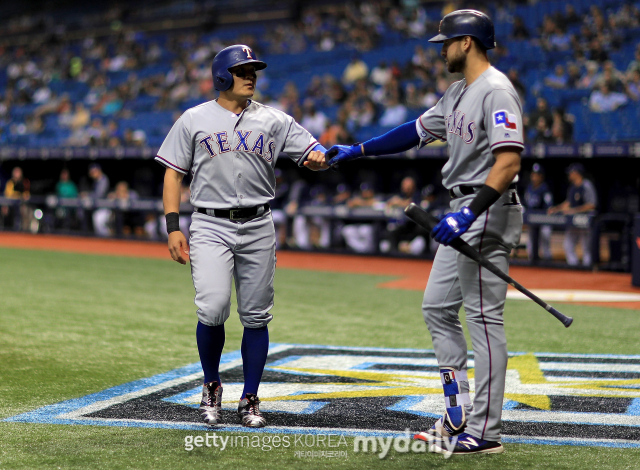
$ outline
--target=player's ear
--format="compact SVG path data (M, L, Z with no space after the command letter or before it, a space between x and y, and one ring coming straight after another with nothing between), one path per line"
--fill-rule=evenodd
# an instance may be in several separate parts
M468 52L470 51L472 47L473 39L471 36L464 36L462 39L462 44L461 44L463 52Z

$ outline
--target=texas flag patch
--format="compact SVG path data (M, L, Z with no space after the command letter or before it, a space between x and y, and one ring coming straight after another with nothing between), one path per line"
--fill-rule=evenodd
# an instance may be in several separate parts
M494 121L494 127L499 127L501 126L505 128L513 131L518 132L516 120L516 116L513 114L509 114L507 111L501 110L493 113Z

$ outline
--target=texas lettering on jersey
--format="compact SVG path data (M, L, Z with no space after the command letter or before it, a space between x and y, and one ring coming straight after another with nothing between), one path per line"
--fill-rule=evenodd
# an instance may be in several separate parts
M237 137L237 143L234 147L230 142L226 131L213 133L206 136L197 142L209 155L212 158L219 154L226 153L232 151L241 151L253 153L263 158L268 162L273 161L275 150L275 142L272 140L265 144L264 133L259 133L255 139L250 140L249 137L253 132L236 129L235 133Z
M474 120L465 124L465 113L459 110L456 110L445 118L446 126L448 133L457 135L458 137L462 138L465 143L469 144L473 142L475 138L475 132L476 126Z

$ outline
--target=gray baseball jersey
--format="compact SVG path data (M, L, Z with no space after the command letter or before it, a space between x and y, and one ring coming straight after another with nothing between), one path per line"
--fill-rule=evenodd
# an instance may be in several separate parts
M189 109L176 121L159 150L156 158L158 162L183 174L192 173L191 202L195 207L222 209L257 206L268 202L275 197L275 180L274 169L278 155L282 152L286 153L302 167L306 156L318 143L315 138L291 117L279 110L253 101L238 115L222 107L214 100Z
M193 206L206 209L227 209L260 206L270 201L275 195L275 163L280 152L285 152L301 166L307 155L318 143L312 135L295 122L293 118L280 111L253 101L238 115L222 107L214 100L187 110L173 126L162 145L156 158L158 162L183 174L192 173L191 202ZM273 305L273 284L275 269L275 234L271 213L260 208L257 217L247 220L231 220L197 212L193 214L190 230L190 259L192 276L196 293L195 299L199 321L205 325L216 326L225 322L230 313L231 277L235 279L239 316L244 327L261 328L273 318L269 312Z
M458 370L466 370L468 348L458 314L460 308L464 303L467 325L472 341L475 366L475 395L472 406L463 404L467 413L467 432L477 438L492 441L500 440L501 417L507 361L507 349L503 323L503 313L506 296L507 284L449 246L439 246L426 288L422 307L424 317L432 336L434 348L440 367L449 367ZM449 189L464 185L478 188L484 184L495 161L493 152L502 147L523 147L522 106L508 78L491 66L467 88L465 80L452 84L438 103L419 118L416 125L421 140L428 142L439 139L447 142L450 157L442 169L444 186ZM509 189L484 213L479 216L462 238L504 271L508 273L508 256L519 240L522 226L522 210L514 189ZM451 203L451 211L458 211L469 204L475 195L471 194L454 198ZM461 380L460 391L470 390L468 381Z
M443 184L448 190L458 185L480 186L484 183L495 160L492 152L502 147L516 147L524 150L522 118L522 106L513 85L505 75L491 66L467 88L465 79L452 84L435 106L424 113L416 122L417 131L422 141L428 143L436 139L448 142L449 158L442 170Z

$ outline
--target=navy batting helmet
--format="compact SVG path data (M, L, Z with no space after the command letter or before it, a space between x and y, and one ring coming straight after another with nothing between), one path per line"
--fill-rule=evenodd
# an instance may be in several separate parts
M212 72L214 84L214 88L219 91L225 91L232 87L233 81L232 75L229 71L230 68L240 65L247 64L253 64L256 70L261 70L267 67L267 63L258 60L255 54L251 48L245 45L233 45L223 49L214 57L212 67Z
M483 13L475 10L458 10L444 16L440 23L439 30L439 34L430 39L429 42L436 43L441 43L448 39L465 36L471 36L477 39L487 49L492 49L496 47L495 38L494 26L490 18Z

